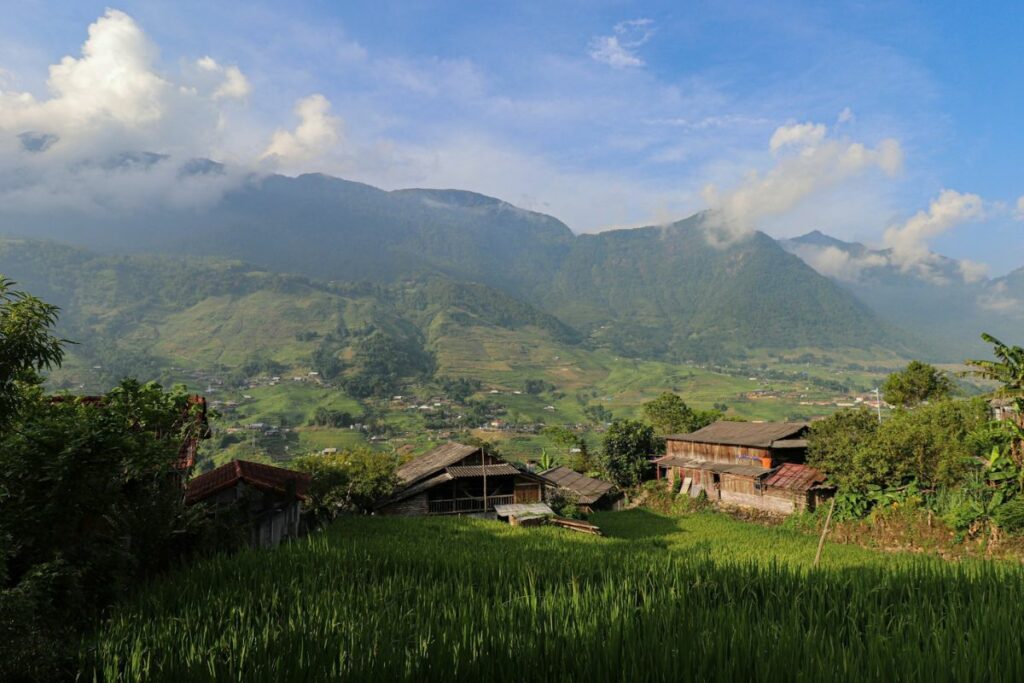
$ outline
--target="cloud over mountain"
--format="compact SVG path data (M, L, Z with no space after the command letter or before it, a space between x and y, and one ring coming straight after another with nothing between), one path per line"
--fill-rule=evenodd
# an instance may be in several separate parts
M743 181L734 187L724 191L713 185L704 188L704 198L712 213L707 223L709 241L718 244L729 244L752 234L762 219L784 214L815 194L830 189L873 170L880 170L888 176L897 175L903 164L903 151L898 141L888 137L874 147L841 138L827 137L827 128L822 124L806 123L779 127L772 136L768 147L776 154L774 165L766 171L751 170Z

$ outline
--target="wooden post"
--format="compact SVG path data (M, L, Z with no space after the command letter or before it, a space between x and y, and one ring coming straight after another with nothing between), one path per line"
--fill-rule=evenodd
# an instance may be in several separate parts
M837 496L833 495L832 500L818 544L813 566L817 567L819 563L826 535L828 531L835 505Z
M484 513L486 516L487 508L487 485L486 466L484 453L484 449L485 448L481 447L481 459L483 482L483 501Z

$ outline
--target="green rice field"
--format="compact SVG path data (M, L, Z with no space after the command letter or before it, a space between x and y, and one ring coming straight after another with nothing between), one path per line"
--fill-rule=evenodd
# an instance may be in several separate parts
M665 680L916 681L1024 680L1024 571L1017 565L976 562L954 564L931 558L828 545L820 569L810 568L817 539L781 528L766 528L704 512L673 519L642 510L595 515L607 536L591 537L551 528L522 529L470 518L360 518L342 519L329 530L277 550L216 557L158 581L115 612L95 637L83 644L83 679L158 681L661 681Z

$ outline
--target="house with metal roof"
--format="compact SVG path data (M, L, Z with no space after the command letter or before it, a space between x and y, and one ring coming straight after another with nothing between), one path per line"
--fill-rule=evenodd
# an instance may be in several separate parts
M564 466L559 466L541 472L541 476L549 480L561 491L569 495L576 500L577 505L585 514L596 510L618 509L621 505L624 496L612 483L599 479L586 476Z
M549 483L544 477L521 470L510 463L487 453L480 447L451 442L434 449L401 466L397 471L399 484L395 492L376 506L378 514L401 515L477 514L493 514L495 506L522 503L541 503Z
M275 547L283 540L297 537L300 531L302 504L306 499L311 483L310 474L250 461L235 460L189 480L185 490L185 504L205 504L212 515L229 510L242 510L251 526L252 546Z
M719 421L691 433L668 435L666 439L666 454L654 461L658 478L667 479L672 487L682 495L698 496L703 492L710 501L789 514L798 508L813 507L816 498L810 494L811 488L825 481L819 472L803 466L806 457L808 424L803 422L766 422L760 423ZM793 487L801 485L807 477L814 480L803 492L805 503L801 506ZM787 476L781 479L772 476L784 470ZM797 471L803 473L800 477L792 478Z

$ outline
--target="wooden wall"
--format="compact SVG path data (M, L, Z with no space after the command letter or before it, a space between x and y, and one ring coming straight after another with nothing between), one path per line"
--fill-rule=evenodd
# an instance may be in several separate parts
M517 481L515 485L515 503L530 503L541 502L543 494L542 485L537 483L524 481L520 482Z
M670 440L666 440L666 454L679 457L707 460L721 463L755 465L760 464L760 457L771 457L771 452L767 449L719 444L709 444Z
M428 498L426 492L424 492L396 502L379 509L378 513L384 515L414 516L419 515L427 515L429 512Z

